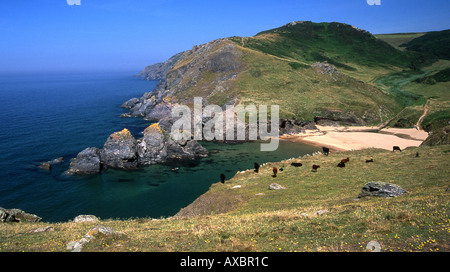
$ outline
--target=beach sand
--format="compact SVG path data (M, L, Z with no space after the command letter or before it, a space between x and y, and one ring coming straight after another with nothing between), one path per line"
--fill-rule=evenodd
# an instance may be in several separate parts
M428 136L427 132L413 128L404 129L396 128L384 128L377 132L378 127L343 127L321 126L316 126L319 128L315 130L308 130L304 133L300 133L295 135L286 135L280 136L280 140L308 143L316 146L325 147L338 151L353 150L358 150L368 148L379 148L388 150L392 150L393 146L398 146L402 149L412 146L419 146Z

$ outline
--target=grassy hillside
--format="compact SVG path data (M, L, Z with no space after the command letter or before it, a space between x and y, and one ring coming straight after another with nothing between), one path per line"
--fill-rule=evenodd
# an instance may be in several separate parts
M391 46L382 40L377 38L368 32L346 24L333 22L332 23L294 22L281 27L261 32L253 37L243 38L235 37L234 42L243 44L245 47L272 55L311 64L318 61L325 61L345 70L351 71L355 71L359 65L374 67L382 67L386 68L395 67L409 67L412 56L409 52L402 52Z
M424 53L425 54L432 55L440 59L450 60L450 30L444 30L442 31L436 31L428 32L425 34L408 42L403 45L407 50Z
M427 131L432 131L437 130L447 125L450 120L450 95L448 91L450 87L448 72L450 68L450 61L446 60L440 60L431 65L424 67L420 70L413 71L413 70L399 72L379 77L375 82L378 87L388 92L397 94L398 101L406 107L392 121L390 125L396 127L410 127L418 122L425 109L427 109L426 116L422 119L421 127Z
M262 252L327 251L345 251L364 252L368 243L373 240L378 241L383 252L400 251L448 252L450 243L450 212L449 193L450 145L434 147L411 148L397 153L374 149L302 157L262 166L258 174L251 170L238 173L224 184L218 183L212 185L209 191L186 209L194 214L201 211L201 215L187 218L111 220L107 219L97 223L6 223L0 224L0 251L66 251L67 242L81 239L94 226L99 224L115 229L120 235L99 235L83 247L83 251L123 251L156 251L160 252L183 251L239 251ZM362 187L367 181L381 181L396 184L407 190L407 194L394 198L369 197L357 199ZM351 160L344 169L336 167L337 162L347 157ZM273 181L287 188L280 190L267 190ZM273 166L285 168L276 178L271 176ZM29 232L44 227L53 227L53 231L36 233ZM296 168L289 165L293 161L302 162L304 166ZM318 164L322 167L316 172L311 172L311 164ZM374 163L364 163L368 158L374 158Z
M407 42L424 34L422 33L387 35L376 37L368 32L346 24L335 23L294 22L278 28L261 32L252 37L233 37L229 39L244 50L248 70L239 77L234 87L237 95L244 104L256 103L267 104L268 101L282 105L282 117L312 120L316 116L324 116L330 111L357 116L370 124L381 124L392 118L402 119L402 108L413 105L419 105L409 119L419 119L426 101L421 94L414 94L402 89L403 85L411 80L411 75L425 75L421 69L437 60L422 53L398 50L399 42ZM336 66L341 76L319 73L310 67L317 62L325 62ZM400 76L407 73L407 81L403 81Z
M391 34L379 34L375 35L375 37L384 41L390 45L400 50L406 50L406 49L403 45L414 39L419 37L425 34L426 33L395 33Z
M399 116L405 107L415 105L423 106L426 102L422 95L408 92L402 89L405 84L428 74L420 70L434 62L436 58L423 53L399 50L383 40L365 31L350 25L335 22L331 23L295 22L277 28L261 32L252 37L231 37L196 46L182 54L167 75L165 84L159 85L157 96L171 102L192 105L194 97L202 97L209 103L221 106L233 104L280 105L280 118L296 118L300 120L313 120L316 116L341 120L354 120L352 124L365 125L379 125ZM418 109L409 119L420 118ZM152 119L151 113L145 116Z
M239 75L233 86L234 90L238 90L237 96L240 102L245 105L249 104L264 105L276 104L280 105L280 116L286 118L298 117L298 119L311 120L316 116L323 116L329 111L335 111L360 117L364 116L366 123L377 124L387 120L401 110L400 104L389 94L359 80L341 73L323 73L318 69L282 59L256 51L244 48L244 60L247 64L248 69Z
M243 50L248 69L239 77L234 86L238 96L244 104L255 103L267 104L268 102L281 104L282 117L312 120L316 116L326 115L330 111L340 112L354 115L364 120L369 124L380 124L394 117L406 104L398 97L403 97L405 93L382 91L373 82L376 78L403 71L409 71L413 64L421 65L426 62L419 54L401 51L369 33L346 24L334 23L295 22L278 28L261 32L253 37L231 37L230 39ZM340 76L318 72L310 66L317 62L332 64L338 69Z

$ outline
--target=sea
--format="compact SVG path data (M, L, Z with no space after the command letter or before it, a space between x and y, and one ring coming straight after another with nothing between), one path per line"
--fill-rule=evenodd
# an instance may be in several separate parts
M152 91L158 82L144 80L135 76L130 72L92 72L90 73L47 73L3 74L0 78L0 206L7 209L16 208L41 217L43 222L65 222L73 219L78 215L94 215L102 219L163 218L172 216L208 190L211 185L220 181L220 174L224 173L227 179L233 177L237 171L252 169L254 163L273 162L316 152L319 148L304 144L281 141L276 151L266 152L260 151L260 143L227 144L212 142L200 143L210 151L210 156L193 162L170 165L153 165L134 170L120 170L108 169L100 174L89 176L70 176L64 173L69 169L70 160L87 147L102 147L109 135L124 128L129 129L136 139L142 137L142 131L152 123L141 118L124 118L119 116L127 111L119 106L132 97L141 97L143 93ZM63 162L53 166L49 171L37 167L43 162L50 161L63 156Z

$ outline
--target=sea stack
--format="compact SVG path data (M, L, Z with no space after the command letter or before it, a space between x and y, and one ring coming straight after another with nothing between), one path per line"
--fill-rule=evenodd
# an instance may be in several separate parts
M95 174L100 173L102 169L112 168L117 169L136 169L140 166L144 166L154 164L160 164L178 160L195 160L195 159L208 156L208 152L201 144L194 140L174 140L168 132L163 129L157 122L144 129L144 136L136 141L128 129L113 133L109 136L102 149L93 147L87 148L79 153L76 158L72 159L70 166L71 168L65 173L70 174Z
M133 169L137 168L138 164L137 157L137 142L128 129L126 128L119 132L116 132L110 135L105 143L101 152L101 159L103 164L106 168L127 169Z

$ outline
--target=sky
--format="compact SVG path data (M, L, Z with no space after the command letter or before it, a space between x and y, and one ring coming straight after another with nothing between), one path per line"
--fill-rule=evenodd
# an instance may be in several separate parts
M232 0L224 1L210 0L206 1L190 0L78 0L81 5L68 5L75 0L0 0L0 73L19 72L127 71L137 73L148 65L164 61L175 54L215 39L233 36L252 36L262 31L278 27L293 21L338 22L350 24L375 34L388 33L436 31L450 29L450 0L294 0L260 1ZM368 2L377 2L381 5L369 5Z

